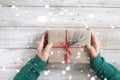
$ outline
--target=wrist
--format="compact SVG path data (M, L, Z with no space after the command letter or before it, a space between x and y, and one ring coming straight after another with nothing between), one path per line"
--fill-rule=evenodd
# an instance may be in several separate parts
M98 55L99 54L101 53L98 51L97 51L95 52L92 54L91 53L91 58L96 58Z

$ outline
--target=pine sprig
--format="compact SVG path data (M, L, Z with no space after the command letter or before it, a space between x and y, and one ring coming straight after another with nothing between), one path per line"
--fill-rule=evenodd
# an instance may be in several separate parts
M70 46L79 44L87 39L88 38L84 36L86 36L86 32L85 34L82 30L74 32L70 33L69 31L68 38L68 45Z

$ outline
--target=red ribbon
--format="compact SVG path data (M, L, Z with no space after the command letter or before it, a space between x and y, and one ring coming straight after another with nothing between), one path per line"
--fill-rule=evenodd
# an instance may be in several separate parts
M63 46L54 46L51 48L65 48L66 52L65 59L66 64L68 64L68 57L73 54L72 53L70 50L70 48L84 48L86 46L69 46L68 43L68 30L66 28L65 35L66 35L65 40L65 44L64 42L60 42L60 44Z

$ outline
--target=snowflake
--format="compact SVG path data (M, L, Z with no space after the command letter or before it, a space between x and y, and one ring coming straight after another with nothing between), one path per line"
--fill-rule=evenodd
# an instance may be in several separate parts
M44 75L48 75L50 72L50 70L46 70L48 71L44 71Z
M82 72L83 72L83 70L79 71Z
M62 16L63 14L63 12L60 12L59 15Z
M53 68L55 65L52 65Z
M84 51L84 48L79 49L82 51Z
M70 70L70 66L67 66L66 69L66 71L69 71Z
M14 15L18 16L21 14L17 13Z
M16 73L17 72L21 71L19 69L15 69Z
M104 78L104 80L107 80L107 78Z
M46 23L47 21L47 16L38 16L37 18L37 22L38 21L42 23Z
M63 11L68 12L68 10L66 9Z
M64 69L62 72L63 75L67 73L66 72Z
M78 52L77 55L80 56L81 54L82 53Z
M49 9L50 7L47 3L45 6L46 9Z
M17 58L17 61L20 61L20 58Z
M79 56L78 56L74 59L79 59L81 57Z
M99 32L95 33L98 35L101 33Z
M66 63L64 62L66 61L62 61L62 64Z
M73 79L72 78L72 76L69 76L69 80Z
M28 60L31 60L31 58L28 58Z
M51 20L53 22L57 21L56 20L56 19L52 17Z
M28 14L29 12L30 11L26 10L25 13Z
M14 9L19 9L14 5L12 5L11 8Z
M85 27L88 28L88 24L85 24Z
M112 25L110 26L112 30L113 29L116 28Z
M1 69L4 71L6 71L6 68L4 67Z
M30 48L31 47L27 45L26 48Z
M55 52L51 51L51 55L53 55L53 53Z
M90 77L90 74L88 74L87 77Z
M95 80L95 77L91 77L91 80Z
M91 12L89 15L88 13L88 17L92 19L94 18L94 16Z
M54 14L51 12L49 12L48 15L51 16Z

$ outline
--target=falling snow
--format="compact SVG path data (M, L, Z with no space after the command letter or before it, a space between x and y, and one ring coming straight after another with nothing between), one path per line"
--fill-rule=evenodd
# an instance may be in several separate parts
M100 32L97 32L96 35L100 35Z
M69 76L69 80L73 79L72 78L72 76Z
M68 12L67 8L66 10L65 8L64 12Z
M83 72L83 70L79 71L82 72Z
M53 55L53 53L55 52L51 51L51 55Z
M63 12L60 12L59 15L62 16L63 14Z
M11 8L14 9L19 10L17 9L19 8L14 5L12 5Z
M38 22L45 23L47 22L47 16L38 16L37 19Z
M54 66L56 65L52 65L52 68L56 67Z
M110 26L112 30L113 29L116 28L112 25Z
M90 77L90 74L87 74L87 77Z
M66 72L64 69L62 72L63 75L67 73Z
M19 16L21 14L17 13L16 12L16 16Z
M45 9L49 9L50 7L47 3L45 6Z
M104 78L104 80L107 80L107 78Z
M1 8L3 6L1 5L0 5Z
M48 70L46 71L44 71L44 75L47 75L52 71Z
M19 69L15 69L16 73L17 72L21 71Z
M94 18L94 16L91 12L89 15L88 13L88 17L92 19Z
M51 20L53 22L57 21L56 20L56 19L52 17Z
M6 71L6 68L4 67L1 68L3 69L1 70Z
M65 61L62 61L62 64L65 64Z
M95 77L91 77L91 80L95 80Z
M20 58L17 58L17 61L20 61Z
M70 70L70 66L67 66L66 69L66 71L69 71Z
M81 54L82 53L78 52L77 55L80 56Z
M48 15L51 16L54 14L51 12L49 12Z

